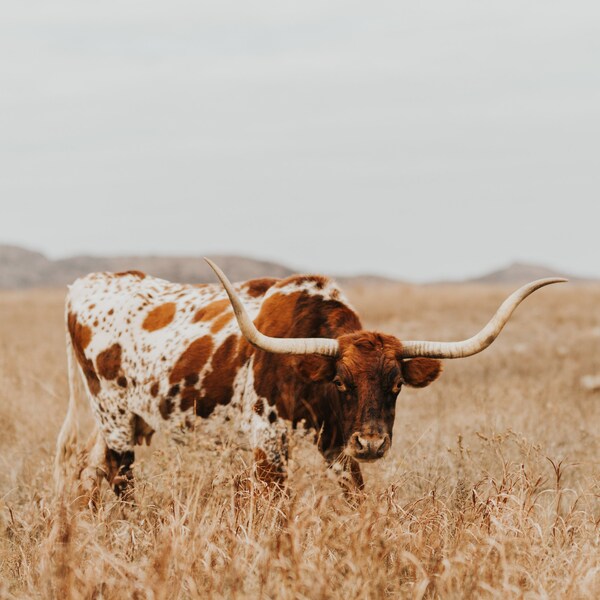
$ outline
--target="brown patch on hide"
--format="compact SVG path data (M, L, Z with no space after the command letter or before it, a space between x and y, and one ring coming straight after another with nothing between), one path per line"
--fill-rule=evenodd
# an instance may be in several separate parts
M199 375L196 373L189 375L184 378L185 384L187 387L194 386L199 380Z
M68 313L68 328L72 341L81 351L85 350L91 341L92 336L92 332L90 328L82 324L77 320L77 316L73 313Z
M239 369L244 363L246 359L244 353L240 351L238 343L238 336L232 334L225 339L215 352L212 361L212 369L204 378L202 385L203 394L201 399L196 406L196 413L203 417L210 415L218 404L224 405L230 403L233 393L233 383Z
M117 342L99 354L96 360L96 363L98 374L108 380L113 380L118 376L121 365L121 356L122 348Z
M170 397L162 398L159 404L159 411L163 420L167 420L174 409L174 402Z
M187 387L182 391L181 395L180 408L182 412L184 412L195 406L197 407L200 396L200 392L196 389L192 387Z
M228 298L214 301L198 310L195 314L191 323L195 323L199 321L210 321L220 314L229 307L231 306Z
M134 434L135 444L141 445L145 442L148 447L151 443L151 439L155 431L141 416L135 415L134 418Z
M226 312L217 318L212 325L210 329L211 333L216 334L231 320L233 316L233 312Z
M336 338L340 335L360 329L360 322L357 315L343 303L333 300L326 300L319 296L300 291L289 294L276 293L264 300L261 310L255 321L257 328L266 335L280 338L297 337L313 337ZM335 359L314 355L302 356L274 355L258 350L254 368L256 394L268 399L270 403L278 402L278 410L283 403L280 413L284 418L290 418L295 409L298 390L292 388L311 382L323 381L331 377ZM290 393L284 393L287 387Z
M67 318L67 325L76 358L86 379L90 391L94 396L100 391L100 383L92 360L86 357L85 350L90 343L92 338L92 333L90 328L80 323L77 319L76 314L69 312Z
M341 302L336 300L327 300L318 295L309 294L303 291L299 291L291 294L276 294L266 299L256 320L256 324L260 331L268 335L280 337L317 337L336 338L341 335L355 331L361 328L360 320L352 310Z
M143 272L138 270L129 270L125 271L119 272L113 274L117 277L122 277L130 275L139 278L140 280L145 278L146 276L147 275Z
M213 339L209 336L204 336L191 343L181 355L174 366L169 378L170 383L178 383L183 379L199 373L207 361L210 357L213 347Z
M256 279L253 279L246 282L242 285L242 290L246 292L247 295L254 298L259 297L264 295L269 288L276 284L280 280L273 278L260 278Z
M142 325L142 328L151 332L163 328L173 321L176 311L176 304L173 302L169 302L156 307L149 312Z

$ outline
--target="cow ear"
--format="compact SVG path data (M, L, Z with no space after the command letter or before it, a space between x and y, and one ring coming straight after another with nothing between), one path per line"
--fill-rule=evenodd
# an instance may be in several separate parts
M401 361L401 365L404 382L410 386L420 388L427 386L438 378L443 368L442 364L439 360L427 358L416 358L409 360Z
M327 357L316 355L309 355L296 358L296 368L302 377L306 380L312 382L331 381L335 375L335 358Z

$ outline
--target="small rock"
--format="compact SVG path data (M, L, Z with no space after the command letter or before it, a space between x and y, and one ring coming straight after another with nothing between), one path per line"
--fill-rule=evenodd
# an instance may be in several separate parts
M580 382L581 386L585 389L589 391L600 391L600 375L586 375L581 377Z

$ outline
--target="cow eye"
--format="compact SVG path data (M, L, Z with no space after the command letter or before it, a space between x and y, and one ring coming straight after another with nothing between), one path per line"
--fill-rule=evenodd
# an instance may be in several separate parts
M340 378L339 376L336 376L333 381L333 382L339 390L343 392L347 390L346 386Z
M392 392L393 394L397 394L401 391L402 385L402 380L397 380L392 388Z

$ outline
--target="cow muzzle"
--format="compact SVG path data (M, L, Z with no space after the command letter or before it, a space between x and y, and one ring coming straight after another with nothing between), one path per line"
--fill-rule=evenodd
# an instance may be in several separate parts
M391 440L389 434L370 434L355 432L349 439L346 449L346 453L350 456L360 461L372 461L383 457L389 449L391 445Z

